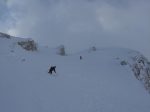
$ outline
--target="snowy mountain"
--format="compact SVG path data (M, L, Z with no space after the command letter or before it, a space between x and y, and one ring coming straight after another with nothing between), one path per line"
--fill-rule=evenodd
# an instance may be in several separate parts
M98 49L94 47L79 53L71 55L66 55L64 45L54 49L47 47L43 47L38 45L31 39L26 39L14 37L10 36L6 34L0 33L0 101L0 112L150 112L150 106L150 64L146 58L141 54L139 52L128 49L120 48L104 48ZM48 74L49 67L56 64L56 75L54 72L52 75ZM82 56L82 59L79 57Z

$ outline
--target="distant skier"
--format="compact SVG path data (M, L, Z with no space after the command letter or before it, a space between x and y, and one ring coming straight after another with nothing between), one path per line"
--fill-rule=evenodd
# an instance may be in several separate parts
M82 60L82 56L80 56L80 60Z
M48 73L52 74L53 70L56 74L56 69L55 71L56 67L57 66L51 66Z

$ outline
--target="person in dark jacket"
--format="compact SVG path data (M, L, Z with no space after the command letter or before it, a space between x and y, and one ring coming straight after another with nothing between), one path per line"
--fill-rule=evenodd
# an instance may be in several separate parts
M48 73L52 74L52 72L55 72L56 74L56 69L55 71L56 67L57 66L51 66Z

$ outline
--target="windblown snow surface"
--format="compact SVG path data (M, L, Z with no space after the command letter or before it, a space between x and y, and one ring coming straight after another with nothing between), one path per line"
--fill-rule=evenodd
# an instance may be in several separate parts
M19 46L15 42L20 38L8 39L4 38L0 38L0 112L150 112L150 94L146 91L141 82L136 79L133 72L129 66L122 66L120 63L119 58L129 58L132 53L132 55L137 54L133 51L128 49L114 48L110 48L100 49L94 52L90 52L86 51L71 55L65 56L56 55L55 50L57 49L50 49L47 47L39 47L37 51L26 51ZM51 75L47 73L49 68L52 65L56 65L56 74L54 73ZM81 60L79 59L80 55L84 58Z

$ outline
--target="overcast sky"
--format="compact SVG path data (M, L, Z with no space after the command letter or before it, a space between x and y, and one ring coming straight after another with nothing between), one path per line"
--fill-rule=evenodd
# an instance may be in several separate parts
M90 46L103 47L109 47L114 46L125 47L140 51L150 59L150 0L0 0L0 31L8 33L12 35L27 38L32 38L42 45L47 45L51 47L55 47L61 44L65 45L69 52L76 52L85 49L89 48Z

